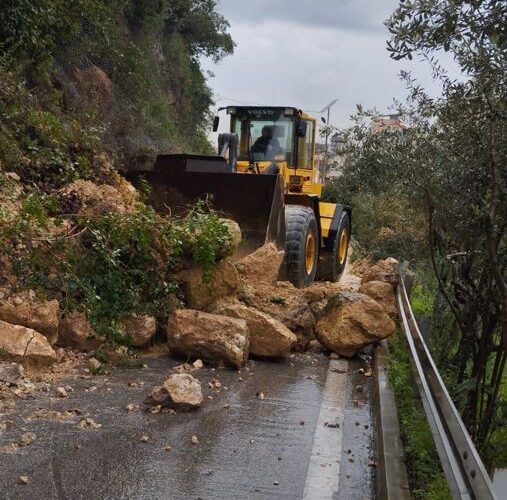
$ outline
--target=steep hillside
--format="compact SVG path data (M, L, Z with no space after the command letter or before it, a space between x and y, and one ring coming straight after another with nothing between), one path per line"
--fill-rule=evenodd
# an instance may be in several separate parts
M205 134L212 97L199 64L199 57L203 55L218 60L233 51L233 43L227 31L228 24L215 10L215 0L65 0L5 0L0 5L0 165L6 171L15 171L25 181L57 187L77 178L97 179L111 161L117 167L128 168L150 160L157 151L207 151L210 147Z

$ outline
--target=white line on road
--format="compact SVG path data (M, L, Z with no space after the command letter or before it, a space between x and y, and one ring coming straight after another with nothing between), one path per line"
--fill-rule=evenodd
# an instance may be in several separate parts
M319 414L304 490L303 500L331 500L338 490L339 485L341 450L342 452L342 434L348 366L348 361L339 359L330 361Z

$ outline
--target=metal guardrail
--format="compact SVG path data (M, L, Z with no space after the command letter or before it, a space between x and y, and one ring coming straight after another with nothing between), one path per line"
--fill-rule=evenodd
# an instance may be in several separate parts
M402 273L400 271L400 282L397 293L397 305L400 318L408 343L413 372L445 475L451 492L455 499L485 500L497 499L489 476L450 396L441 378L419 329L410 305Z

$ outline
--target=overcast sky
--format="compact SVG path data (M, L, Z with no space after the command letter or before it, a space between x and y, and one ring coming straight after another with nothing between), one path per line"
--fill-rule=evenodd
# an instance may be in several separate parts
M218 0L220 11L230 23L230 32L237 46L234 53L216 65L209 61L203 61L203 68L215 74L209 81L218 106L229 104L256 104L296 106L309 111L319 110L335 98L340 99L331 111L331 123L338 126L347 126L357 102L368 108L375 107L381 112L387 112L393 98L401 99L407 94L398 76L401 69L410 69L423 85L435 93L437 88L431 81L430 72L426 62L391 61L386 50L386 41L389 35L383 23L398 5L398 0Z

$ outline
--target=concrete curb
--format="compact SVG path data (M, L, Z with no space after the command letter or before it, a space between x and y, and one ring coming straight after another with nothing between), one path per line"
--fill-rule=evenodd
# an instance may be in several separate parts
M403 448L400 436L399 422L396 404L393 391L388 379L387 369L389 358L388 342L384 340L376 346L374 353L375 361L375 389L373 409L376 432L376 449L378 462L376 474L376 498L380 500L407 500L411 498L408 483L408 479L404 459Z

